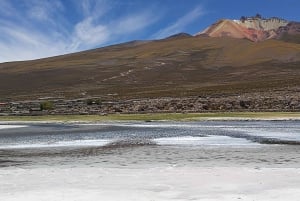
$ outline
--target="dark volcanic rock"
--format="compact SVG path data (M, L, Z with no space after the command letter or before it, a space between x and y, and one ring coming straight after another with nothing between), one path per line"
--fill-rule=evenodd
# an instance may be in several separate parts
M280 27L277 31L277 38L284 41L289 42L300 43L300 23L298 22L291 22L286 26Z
M173 35L166 38L167 39L173 39L184 38L193 37L193 36L187 33L179 33L174 35Z

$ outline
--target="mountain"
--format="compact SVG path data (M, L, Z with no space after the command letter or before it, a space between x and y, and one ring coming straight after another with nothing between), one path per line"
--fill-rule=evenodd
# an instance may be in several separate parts
M294 43L289 43L279 40L268 40L257 43L241 39L222 37L218 38L202 36L193 37L183 34L169 38L155 41L136 41L67 55L30 61L4 63L0 64L0 101L11 100L32 100L44 97L62 97L69 99L99 96L103 99L120 99L197 96L210 96L214 94L237 94L260 91L272 91L289 87L295 87L300 86L300 44Z
M286 41L299 42L298 40L300 35L300 23L296 22L290 22L286 20L275 17L270 18L266 19L257 14L256 16L252 17L241 17L240 20L234 20L224 19L220 20L207 28L203 31L196 34L197 35L206 35L210 37L229 37L241 39L247 39L251 41L256 42L262 41L270 39L281 39Z

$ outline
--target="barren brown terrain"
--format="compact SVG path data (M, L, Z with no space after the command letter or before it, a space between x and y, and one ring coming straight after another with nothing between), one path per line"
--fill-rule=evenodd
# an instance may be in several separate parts
M193 37L184 34L158 41L136 41L118 45L101 48L83 52L55 57L31 61L4 63L0 64L0 101L17 100L30 100L45 97L60 97L68 99L97 96L103 99L121 99L144 98L203 96L211 94L232 94L249 92L268 91L290 87L300 87L300 44L275 40L269 40L257 43L242 39L225 38Z

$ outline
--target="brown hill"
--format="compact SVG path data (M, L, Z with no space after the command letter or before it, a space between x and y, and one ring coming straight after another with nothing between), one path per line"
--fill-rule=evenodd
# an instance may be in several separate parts
M93 96L100 96L104 99L119 98L123 99L132 98L163 97L168 96L182 97L187 96L232 93L240 93L259 90L263 91L276 89L284 87L300 86L300 44L290 43L276 40L272 40L256 43L245 40L226 38L212 38L199 36L197 37L177 37L156 41L138 41L67 55L31 61L4 63L0 64L0 100L13 99L33 99L47 96L56 97L75 98Z

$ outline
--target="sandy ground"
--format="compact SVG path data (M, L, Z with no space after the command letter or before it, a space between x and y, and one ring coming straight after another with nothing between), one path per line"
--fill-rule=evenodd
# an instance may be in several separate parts
M267 168L259 169L243 167L244 168L230 167L216 167L212 168L204 167L178 167L166 166L164 167L142 168L136 169L84 167L66 168L42 168L24 169L14 168L0 169L0 200L7 201L89 201L94 200L117 201L123 200L136 201L198 200L205 201L219 200L226 201L238 200L253 201L298 201L300 196L300 169L294 168L280 168L274 169Z

